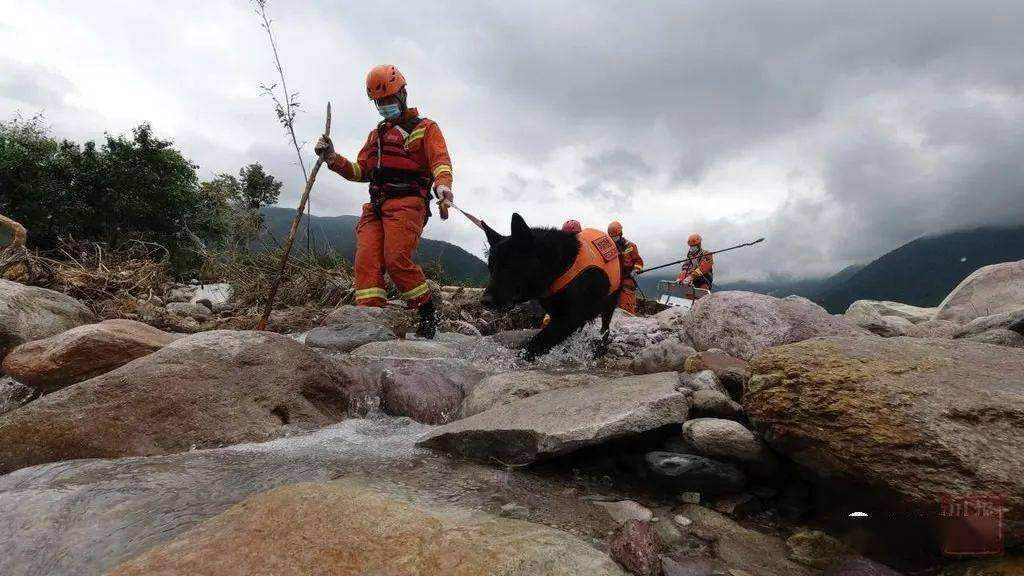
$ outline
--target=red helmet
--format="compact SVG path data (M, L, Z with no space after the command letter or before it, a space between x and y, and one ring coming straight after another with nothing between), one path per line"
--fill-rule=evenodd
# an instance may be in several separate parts
M697 233L693 233L688 237L687 244L692 247L693 246L698 246L702 244L702 239L701 235Z
M617 221L612 221L608 226L607 231L608 235L615 237L622 235L622 227L621 223Z
M582 229L580 222L576 220L570 219L565 222L562 226L562 231L567 232L576 233L580 233Z
M371 69L367 76L366 81L367 93L369 98L375 100L391 96L399 92L406 84L406 80L400 71L393 65L378 65Z

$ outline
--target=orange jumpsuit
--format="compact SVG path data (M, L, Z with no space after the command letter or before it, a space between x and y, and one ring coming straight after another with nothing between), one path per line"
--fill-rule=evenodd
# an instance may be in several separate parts
M684 262L677 281L683 282L687 277L691 278L692 285L697 288L710 289L713 277L713 255L701 249L699 256Z
M622 271L622 287L618 303L618 307L624 310L635 314L636 310L636 293L637 287L636 280L632 276L633 273L640 273L643 269L643 260L639 253L635 244L623 238L624 248L620 251Z
M451 162L443 135L435 122L419 117L416 108L411 108L396 122L385 121L372 131L354 162L337 155L328 167L350 181L370 182L371 202L364 204L361 216L356 228L357 242L355 261L356 288L355 297L357 305L382 306L386 303L385 270L411 308L431 300L423 270L411 260L428 217L431 188L434 184L452 187L452 173Z

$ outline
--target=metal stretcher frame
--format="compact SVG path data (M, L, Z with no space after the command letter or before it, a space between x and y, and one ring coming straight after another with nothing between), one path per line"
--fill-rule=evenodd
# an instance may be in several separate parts
M670 297L675 297L682 298L694 301L710 294L710 290L696 287L676 281L664 280L658 281L658 302L671 305Z

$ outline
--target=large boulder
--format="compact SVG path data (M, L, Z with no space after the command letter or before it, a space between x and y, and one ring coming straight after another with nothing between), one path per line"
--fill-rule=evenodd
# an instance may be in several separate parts
M870 305L871 301L860 300L853 302L843 316L853 324L880 336L887 337L903 336L914 326L913 322L902 316L887 316L880 313L877 308Z
M506 404L547 391L595 383L601 379L589 373L559 372L549 372L538 370L527 370L502 373L486 377L468 393L462 405L462 417L472 416L498 406Z
M771 347L800 341L819 336L840 335L870 335L841 317L834 317L818 305L803 297L791 296L781 299L765 295L740 291L726 291L712 294L697 301L686 322L686 331L697 350L720 349L733 356L748 360L758 353Z
M687 358L697 353L692 347L675 338L668 338L660 342L648 346L640 350L632 360L632 371L636 374L645 374L669 371L680 371L684 369Z
M857 300L851 304L847 311L848 314L851 310L860 309L869 309L881 316L890 316L899 317L908 320L914 324L918 324L933 319L937 311L937 308L924 308L896 302L886 301L862 300Z
M1024 260L990 265L980 268L963 280L939 305L936 318L942 320L950 320L965 324L976 318L1015 311L1024 308Z
M906 336L921 338L942 338L951 339L960 331L961 327L959 323L947 320L935 320L933 319L914 325L906 331Z
M1024 335L1014 331L1003 328L997 328L968 336L963 339L971 341L985 343L1008 347L1019 348L1024 348Z
M678 378L675 372L604 380L593 384L552 390L494 408L434 429L418 443L422 446L447 451L490 463L526 464L618 438L632 436L686 420L689 399L676 389Z
M770 477L779 470L779 462L760 438L741 424L733 420L714 418L697 418L686 421L682 428L682 436L688 445L693 447L698 454L739 464L751 475L761 477Z
M11 375L21 382L35 388L45 394L113 370L135 359L153 353L181 337L177 334L168 333L140 322L123 319L114 319L76 327L57 335L23 344L14 349L4 358L2 366L3 372Z
M1024 474L1024 380L1024 351L961 340L899 338L883 339L834 337L817 339L767 350L751 362L755 374L742 401L747 414L768 444L795 460L823 491L842 490L842 484L868 488L852 494L863 496L866 505L888 505L893 513L936 521L943 496L986 493L1005 494L1008 509L1007 538L1019 541L1024 535Z
M10 349L23 343L49 337L83 324L91 323L96 321L94 314L79 301L71 297L55 291L0 279L0 358L4 357Z
M164 454L193 449L265 439L294 429L316 429L344 418L349 407L348 381L332 361L289 337L265 332L214 331L185 337L152 354L133 361L113 371L57 391L0 417L0 474L35 464L72 459Z
M334 324L315 328L308 333L305 341L306 345L331 351L340 352L349 352L367 343L397 339L397 335L391 328L381 323L372 322L354 323L346 325Z
M954 335L955 338L961 338L973 336L997 329L1005 329L1024 334L1024 308L1009 312L980 317L973 320L962 327Z
M400 416L407 416L417 421L429 424L444 424L456 418L466 392L474 390L485 374L472 366L455 360L395 360L390 363L381 376L382 392L381 407L385 413Z
M453 576L568 576L573 575L624 576L624 572L607 556L572 535L544 526L431 502L386 494L346 480L327 483L292 484L252 497L161 546L156 547L110 572L111 576L148 575L209 575L224 576L256 574L342 576L420 574L443 574ZM281 521L293 517L297 522Z

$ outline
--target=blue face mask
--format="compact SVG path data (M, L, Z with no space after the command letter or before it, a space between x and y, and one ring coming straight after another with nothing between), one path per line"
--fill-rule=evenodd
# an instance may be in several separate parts
M381 116L388 120L394 120L401 116L401 108L400 104L394 103L395 104L376 105Z

